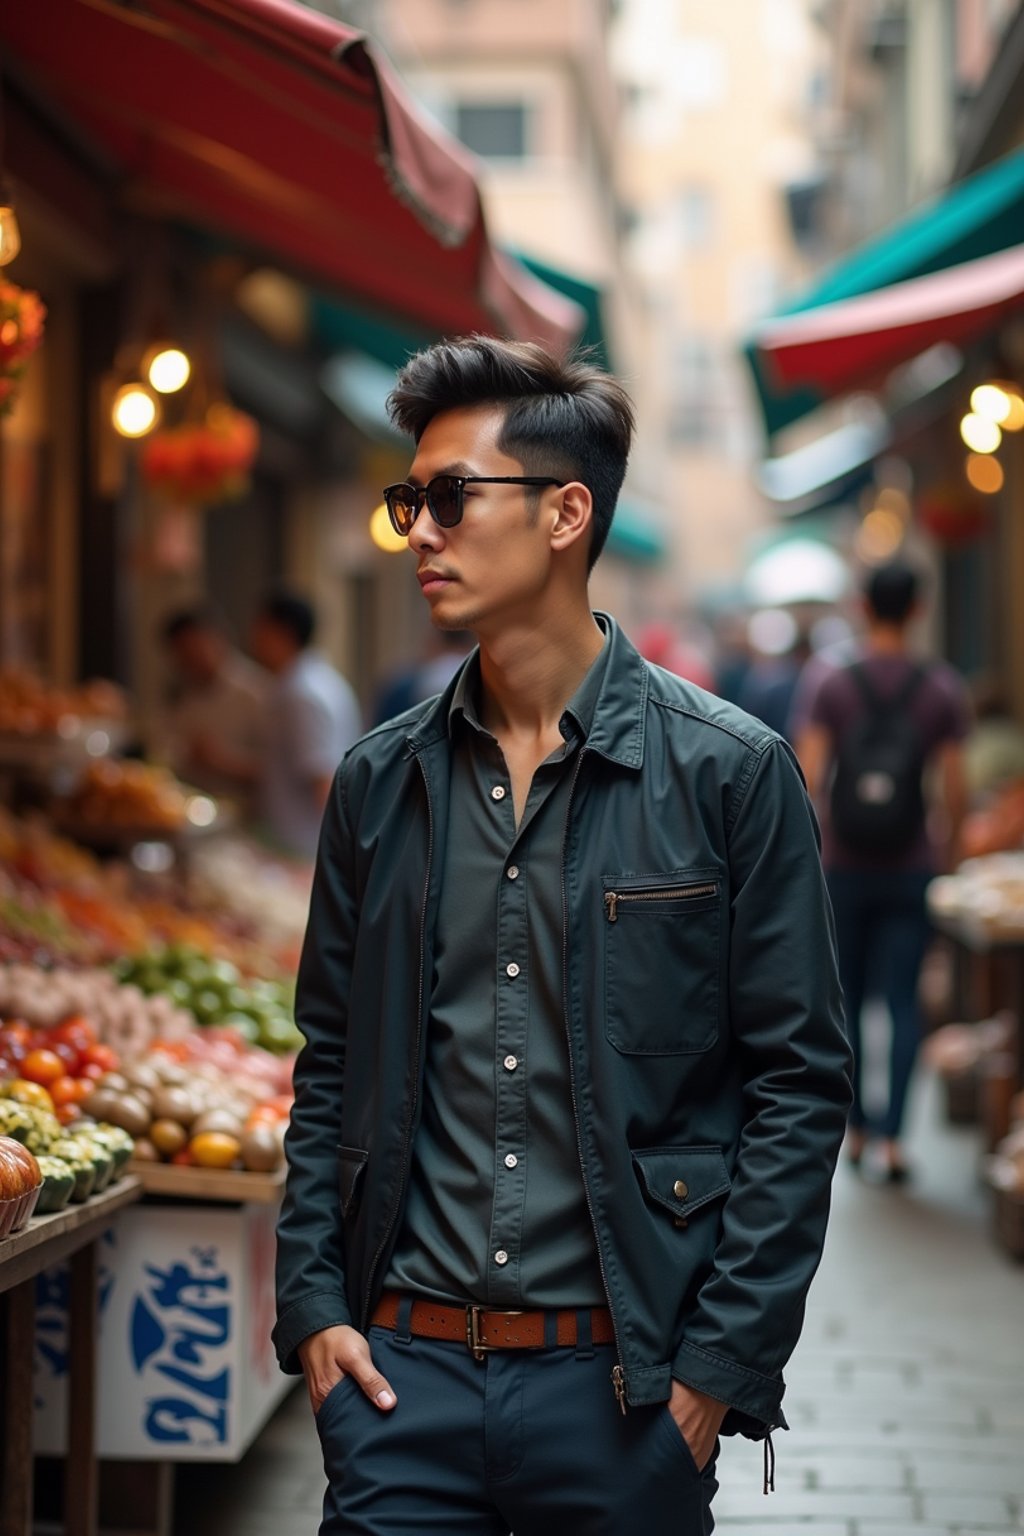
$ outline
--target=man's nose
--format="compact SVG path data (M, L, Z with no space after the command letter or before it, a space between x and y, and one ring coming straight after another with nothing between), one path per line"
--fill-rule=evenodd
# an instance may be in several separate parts
M443 532L431 516L424 502L419 508L408 536L409 546L416 552L435 551L443 546Z

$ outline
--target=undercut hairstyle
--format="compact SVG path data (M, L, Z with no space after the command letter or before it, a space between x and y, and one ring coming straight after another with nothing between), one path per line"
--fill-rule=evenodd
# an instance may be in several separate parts
M402 369L387 404L393 424L418 442L433 418L446 412L480 406L503 407L505 419L497 442L501 452L519 461L525 474L551 477L563 482L578 481L589 488L593 503L593 525L588 559L591 570L606 543L625 473L635 424L633 404L621 384L580 354L560 362L537 343L504 341L480 334L437 343L413 356Z
M300 649L305 649L310 643L316 631L316 616L313 607L306 599L295 593L284 589L279 589L267 595L260 606L259 616L289 631Z
M901 624L906 622L919 599L922 584L919 572L905 561L896 559L874 568L869 574L864 584L864 596L870 612L884 623Z

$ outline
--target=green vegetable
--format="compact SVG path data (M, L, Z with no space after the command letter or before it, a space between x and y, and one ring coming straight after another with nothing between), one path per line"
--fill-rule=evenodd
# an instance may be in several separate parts
M75 1172L65 1160L51 1155L42 1155L37 1160L44 1180L35 1209L37 1215L50 1214L62 1209L69 1201L74 1191L76 1179Z

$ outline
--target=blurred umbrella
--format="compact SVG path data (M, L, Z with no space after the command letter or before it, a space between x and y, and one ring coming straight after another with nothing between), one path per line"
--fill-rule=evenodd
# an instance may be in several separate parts
M749 601L760 608L808 602L833 603L845 596L850 584L850 573L842 557L828 545L807 538L795 538L776 545L755 558L748 567L744 580L744 587Z

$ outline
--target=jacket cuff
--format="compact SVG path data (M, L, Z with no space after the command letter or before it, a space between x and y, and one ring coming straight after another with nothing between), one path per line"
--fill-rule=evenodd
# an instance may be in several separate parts
M684 1341L678 1349L672 1364L672 1376L678 1380L727 1404L735 1412L728 1416L734 1422L723 1426L727 1433L730 1428L744 1434L763 1435L777 1427L786 1427L780 1408L785 1385L780 1377L770 1378L737 1363L712 1353L695 1344ZM756 1420L759 1431L749 1423Z
M281 1370L287 1374L302 1375L302 1368L296 1352L298 1345L312 1334L332 1326L353 1325L346 1297L342 1293L318 1292L289 1306L278 1319L272 1337Z

